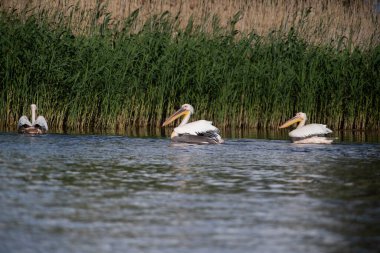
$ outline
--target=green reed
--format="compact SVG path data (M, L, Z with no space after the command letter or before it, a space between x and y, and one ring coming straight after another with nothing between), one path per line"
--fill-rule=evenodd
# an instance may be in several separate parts
M175 16L165 13L159 16L152 16L138 32L130 32L138 15L138 10L122 22L110 25L111 21L105 13L82 14L94 15L92 25L81 31L74 31L70 17L63 17L59 12L52 16L45 13L22 16L0 13L0 85L1 105L0 109L1 127L15 127L20 116L24 114L30 115L29 104L36 103L39 109L38 113L46 117L51 128L90 129L123 129L134 126L160 126L164 120L182 104L189 103L195 107L194 119L210 119L219 127L276 128L299 110L308 114L310 122L324 123L334 129L380 130L380 45L366 49L349 48L349 43L343 43L338 47L324 44L312 45L301 39L293 29L286 34L277 31L263 37L253 34L242 34L235 31L234 26L238 20L239 14L233 17L228 27L222 28L215 16L212 32L207 33L190 21L185 29L179 29Z

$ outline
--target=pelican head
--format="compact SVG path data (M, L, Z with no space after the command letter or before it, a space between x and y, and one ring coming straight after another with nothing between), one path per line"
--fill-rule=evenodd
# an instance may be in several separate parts
M36 118L36 114L37 106L35 104L31 104L32 118L32 124L35 124Z
M184 115L186 117L190 117L190 115L194 113L194 108L189 104L183 104L180 109L173 114L164 122L162 126L165 126L171 123L171 122Z
M306 114L302 112L298 112L295 116L287 121L282 125L278 128L285 128L290 126L298 122L303 122L302 126L303 124L304 126L304 122L305 123L307 119Z

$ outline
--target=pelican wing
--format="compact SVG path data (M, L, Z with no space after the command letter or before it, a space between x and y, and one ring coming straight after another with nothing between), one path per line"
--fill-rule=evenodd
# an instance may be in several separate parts
M45 131L49 130L48 129L48 126L46 121L44 117L42 116L38 116L34 124L35 127L38 127Z
M293 138L302 138L307 137L320 135L324 135L330 133L332 133L332 130L326 127L326 125L320 124L309 124L302 127L298 128L294 130L289 133L289 136Z
M213 133L217 133L220 131L214 126L213 126L211 121L202 120L198 120L184 125L183 126L179 126L175 128L174 129L175 132L181 135L183 134L194 135L209 135L211 131Z
M22 127L26 128L27 127L31 127L32 125L30 121L28 120L27 116L21 116L18 122L18 129L20 129Z

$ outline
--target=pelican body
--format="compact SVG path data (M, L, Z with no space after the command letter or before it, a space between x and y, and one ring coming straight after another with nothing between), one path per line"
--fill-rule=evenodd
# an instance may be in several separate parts
M311 124L305 125L307 118L305 113L299 111L296 116L290 119L278 128L285 128L290 126L295 123L300 122L299 123L296 129L288 133L292 141L297 144L331 144L333 140L322 136L327 134L332 133L332 130L326 127L326 125L320 124Z
M28 116L21 116L18 122L18 131L19 133L32 134L45 134L48 130L47 122L43 116L38 116L36 120L36 114L37 106L34 104L31 105L32 117L32 124L27 117Z
M200 120L188 123L190 117L194 112L194 108L188 104L183 104L179 110L172 115L164 122L162 126L165 126L169 124L173 121L182 116L185 116L179 126L175 128L171 135L171 140L174 142L190 143L197 144L219 144L224 143L224 141L219 134L219 129L212 125L212 121Z

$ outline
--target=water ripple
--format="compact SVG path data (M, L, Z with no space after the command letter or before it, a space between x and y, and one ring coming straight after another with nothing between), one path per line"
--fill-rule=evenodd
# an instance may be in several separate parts
M379 242L380 198L379 144L351 143L340 143L333 145L295 145L282 140L227 139L225 145L173 145L168 139L152 138L132 138L124 136L80 135L50 135L34 137L11 134L0 134L0 230L1 252L126 252L179 252L345 252L349 251L374 252Z

